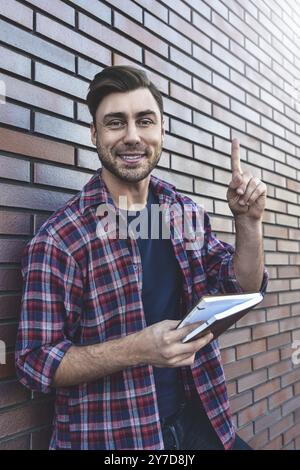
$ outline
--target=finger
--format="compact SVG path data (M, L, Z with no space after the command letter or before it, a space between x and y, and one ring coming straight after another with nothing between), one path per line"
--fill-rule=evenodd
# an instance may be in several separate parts
M260 183L253 192L249 198L247 202L248 207L249 206L252 206L260 197L264 195L266 191L264 183L260 182Z
M199 322L192 323L180 328L179 328L175 331L174 332L174 339L176 342L176 340L180 341L186 336L193 331L202 324L203 324L203 321L199 321Z
M231 188L235 190L236 194L240 195L240 196L245 194L246 191L249 183L253 176L247 173L242 174L244 175L240 175L239 184L234 186L236 187L235 188Z
M250 177L250 178L246 187L245 190L243 197L240 199L239 203L242 205L247 205L251 196L261 182L259 178L254 177Z
M241 166L240 161L240 147L239 140L237 139L233 139L231 147L231 169L233 174L238 173L242 174Z

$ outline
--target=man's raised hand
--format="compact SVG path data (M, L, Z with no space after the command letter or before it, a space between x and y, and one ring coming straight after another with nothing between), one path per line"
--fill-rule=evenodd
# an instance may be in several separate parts
M266 186L259 178L255 177L250 173L242 171L240 161L240 147L238 139L233 139L231 151L231 164L232 178L227 191L227 198L229 206L234 216L244 215L250 218L257 219L261 219L265 208L266 200Z

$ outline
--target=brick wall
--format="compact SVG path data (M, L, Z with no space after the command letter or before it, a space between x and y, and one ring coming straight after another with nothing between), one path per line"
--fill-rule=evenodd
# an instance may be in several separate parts
M206 207L212 217L213 227L220 238L233 242L233 222L225 200L226 186L230 178L230 141L234 136L241 139L243 168L249 169L268 184L268 201L264 227L266 259L271 278L267 295L259 309L239 322L239 326L220 337L235 422L243 438L258 449L300 449L300 365L292 365L292 342L300 339L300 178L300 27L299 0L131 0L27 0L0 0L0 84L6 88L6 104L0 104L0 238L0 340L7 344L7 362L0 366L0 449L47 448L53 402L48 397L31 394L15 380L13 354L21 291L20 258L24 246L45 219L83 186L98 166L98 160L89 138L89 115L84 101L89 80L104 66L114 64L133 64L142 66L159 86L165 97L167 135L163 156L156 174L176 184L178 188Z

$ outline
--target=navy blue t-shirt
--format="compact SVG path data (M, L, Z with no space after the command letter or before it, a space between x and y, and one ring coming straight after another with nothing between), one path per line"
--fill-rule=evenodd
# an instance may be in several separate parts
M142 298L146 322L148 326L167 319L171 320L175 320L179 319L180 302L182 293L182 274L177 260L174 251L171 240L162 238L162 215L160 214L159 219L151 217L151 204L159 204L158 199L149 188L149 193L146 208L139 212L127 212L128 226L137 217L141 220L148 219L148 230L143 230L137 225L137 230L142 236L136 239L140 253L142 264ZM162 418L170 415L176 412L181 402L182 392L182 386L177 368L160 368L154 367L154 375L156 386L160 416ZM158 239L151 238L151 227L158 235ZM145 236L149 235L147 239L141 238Z

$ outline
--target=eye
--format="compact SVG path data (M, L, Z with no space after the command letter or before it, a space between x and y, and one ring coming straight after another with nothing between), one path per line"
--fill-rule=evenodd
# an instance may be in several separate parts
M119 120L113 120L109 122L105 125L108 127L112 129L119 129L123 127L124 127L125 123L123 121Z
M153 123L153 121L151 119L147 118L143 118L138 121L139 126L143 127L147 127Z

